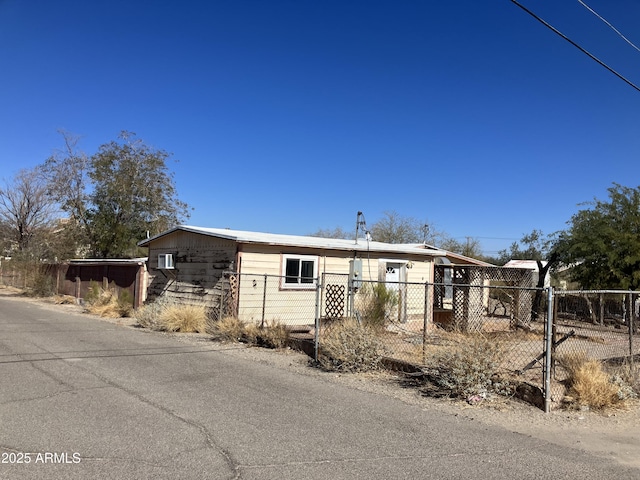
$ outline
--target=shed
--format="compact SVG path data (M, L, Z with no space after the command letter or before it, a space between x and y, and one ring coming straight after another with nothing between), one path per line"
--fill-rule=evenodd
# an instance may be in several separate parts
M91 283L96 283L105 289L109 287L115 288L118 292L126 291L133 300L133 306L136 308L142 305L146 298L147 290L147 277L146 258L136 258L132 259L76 259L60 264L51 264L44 269L55 279L56 292L62 294L73 296L78 299L84 298L91 287Z

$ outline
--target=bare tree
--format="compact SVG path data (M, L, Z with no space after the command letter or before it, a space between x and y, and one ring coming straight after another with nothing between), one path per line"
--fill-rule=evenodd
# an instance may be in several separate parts
M412 217L403 216L395 211L385 211L382 218L374 223L370 228L370 232L373 240L382 242L399 244L402 243L425 243L433 245L440 244L449 237L445 234L437 231L431 223L427 221L422 221Z
M333 229L320 229L310 234L310 236L317 237L325 238L344 239L354 239L354 233L352 232L350 233L346 231L341 227L337 227Z
M36 247L36 243L52 228L55 218L55 205L47 190L47 186L43 176L38 169L30 170L25 170L20 171L12 181L5 181L4 187L0 189L0 222L2 226L2 239L4 249L13 252L25 252Z
M88 243L88 213L90 201L88 191L90 182L89 175L91 163L88 155L78 148L80 137L69 132L59 131L62 137L64 146L47 159L42 167L42 171L48 184L48 192L68 216L68 220L64 227L65 231L75 243L80 245Z
M482 251L482 247L479 240L468 236L464 242L459 241L453 238L444 238L438 245L440 248L472 258L481 259L483 256Z

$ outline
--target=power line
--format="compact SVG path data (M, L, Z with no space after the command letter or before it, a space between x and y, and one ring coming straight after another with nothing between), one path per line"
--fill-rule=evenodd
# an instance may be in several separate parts
M578 2L599 19L603 22L609 27L627 43L631 46L636 50L640 52L640 48L638 47L632 42L628 39L618 30L609 22L594 10L581 0L577 0Z
M592 59L636 90L636 91L640 92L640 87L637 86L629 80L582 47L544 20L528 9L515 0L509 0L513 3L548 28Z

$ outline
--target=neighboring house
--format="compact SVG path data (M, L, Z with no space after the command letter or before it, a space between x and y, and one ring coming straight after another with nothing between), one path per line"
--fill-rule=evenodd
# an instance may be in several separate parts
M484 263L426 245L401 245L370 241L366 239L351 240L277 234L188 226L178 226L139 243L141 247L148 247L150 281L148 294L150 298L161 296L170 297L184 303L202 302L221 315L231 312L246 321L264 321L267 310L269 319L281 320L288 324L313 324L320 301L320 315L329 316L327 300L317 298L317 278L339 296L335 303L348 307L348 296L358 282L381 281L400 286L404 282L424 283L433 281L436 258L454 264L464 262L468 264L485 265ZM405 301L399 314L403 321L411 312L411 306ZM424 312L424 299L415 305ZM336 316L346 313L343 308Z

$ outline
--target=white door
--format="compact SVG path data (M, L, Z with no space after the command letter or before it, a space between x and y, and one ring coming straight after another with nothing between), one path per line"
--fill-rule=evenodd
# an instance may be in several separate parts
M406 322L406 290L403 285L401 286L400 282L404 281L405 275L402 274L402 270L407 267L401 263L387 263L386 266L385 280L387 289L397 292L398 296L398 300L397 305L391 313L392 318L396 319L401 322Z
M403 264L387 263L386 266L385 282L387 283L387 288L392 289L398 291L398 283L400 280L400 272Z

